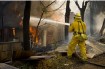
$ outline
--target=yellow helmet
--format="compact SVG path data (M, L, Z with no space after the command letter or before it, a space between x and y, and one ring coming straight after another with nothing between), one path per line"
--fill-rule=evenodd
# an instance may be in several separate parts
M81 17L80 13L76 13L75 18L81 18Z

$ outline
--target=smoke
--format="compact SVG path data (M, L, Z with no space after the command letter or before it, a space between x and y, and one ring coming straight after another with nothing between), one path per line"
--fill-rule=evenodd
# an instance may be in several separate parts
M102 26L104 18L105 18L105 13L104 15L105 11L105 8L104 10L105 4L104 5L105 1L93 1L92 3L91 1L91 6L90 7L92 11L91 13L93 14L92 18L93 16L93 26L94 24L93 29L94 33L100 34L99 33L99 32Z
M105 16L102 12L99 14L95 16L97 17L94 17L95 25L95 31L98 32L99 32L102 26Z
M85 12L85 21L87 26L87 30L88 34L92 34L91 35L98 33L96 34L99 34L99 32L102 26L104 18L105 18L105 8L104 10L105 4L104 5L105 1L101 2L102 1L90 1Z
M88 3L88 4L85 11L84 20L86 24L87 28L87 34L90 34L90 19L91 21L90 16L91 16L90 13L90 3Z

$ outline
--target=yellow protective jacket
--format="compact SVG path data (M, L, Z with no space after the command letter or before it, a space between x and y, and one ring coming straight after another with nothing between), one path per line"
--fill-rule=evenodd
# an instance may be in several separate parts
M80 19L75 19L73 23L70 24L69 28L69 32L74 32L79 33L77 32L82 33L86 33L86 24ZM78 24L78 22L79 22L79 23Z

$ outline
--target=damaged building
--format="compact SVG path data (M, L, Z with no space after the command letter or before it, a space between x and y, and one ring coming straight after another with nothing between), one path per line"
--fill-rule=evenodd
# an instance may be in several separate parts
M21 56L21 52L23 48L22 46L23 38L23 22L24 8L25 4L24 0L23 2L17 1L19 2L12 1L14 2L9 1L11 2L5 1L7 2L0 2L1 5L0 6L1 7L0 12L0 23L1 21L0 26L0 39L1 37L0 42L1 43L0 50L0 59L3 60L7 59L8 60L12 58L12 55L15 54L15 56L19 57L20 54ZM37 24L35 25L30 25L29 32L30 30L30 45L32 48L32 44L37 43L38 43L38 45L42 46L46 46L50 44L56 44L58 42L65 40L64 31L64 25L56 24L57 23L51 24L52 22L47 23L43 24L43 19L39 26L38 31L39 32L36 32L37 25L39 21L32 20L32 17L36 18L40 18L40 16L42 12L43 7L41 5L40 1L33 1L31 7L31 11L30 24ZM53 21L53 20L57 21L61 21L64 22L64 16L60 14L62 14L63 13L58 13L60 11L56 11L56 13L54 12L50 12L49 14L45 13L44 12L43 18L47 18ZM11 52L12 51L10 50L13 49L13 53ZM11 47L11 45L14 47L12 48ZM49 1L48 3L50 3ZM35 34L37 33L37 35ZM35 46L34 44L33 46Z

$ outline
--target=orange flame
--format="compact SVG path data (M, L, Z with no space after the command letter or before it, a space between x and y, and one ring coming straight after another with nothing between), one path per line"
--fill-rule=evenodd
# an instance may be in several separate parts
M38 36L36 34L36 29L30 26L29 29L31 36L32 34L32 38L34 41L32 42L38 43ZM36 38L36 39L35 40L35 38Z
M13 30L13 36L15 37L16 34L15 29L16 28L12 28Z

